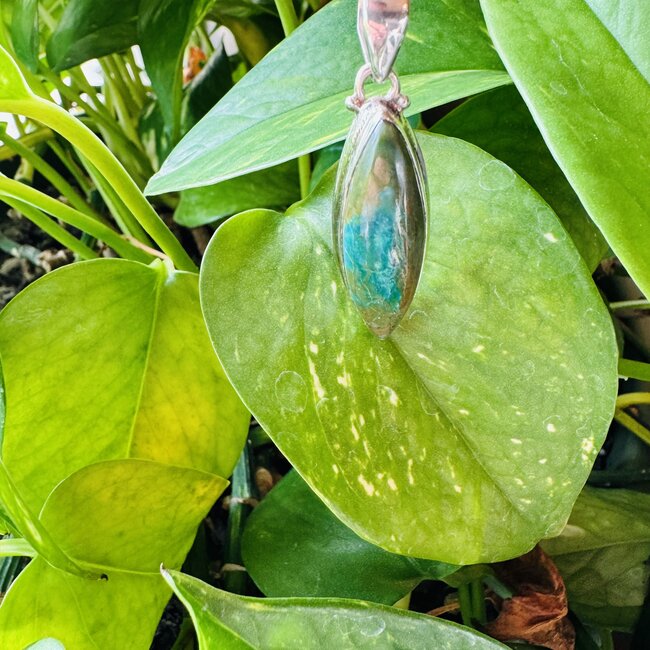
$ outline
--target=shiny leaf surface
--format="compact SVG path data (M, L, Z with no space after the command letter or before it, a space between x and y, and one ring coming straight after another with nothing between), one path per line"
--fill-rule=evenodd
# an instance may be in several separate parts
M250 648L261 650L299 647L308 650L319 650L326 647L348 650L363 648L414 650L434 647L441 650L498 649L506 647L472 630L447 621L408 611L361 601L337 599L262 599L241 597L211 587L196 579L171 570L162 574L189 611L198 634L200 650L209 650L217 647L229 649Z
M525 104L514 87L509 86L490 91L468 100L436 124L432 130L438 133L463 139L476 145L510 166L539 192L560 218L590 270L594 270L609 248L598 229L588 216L583 206L550 153Z
M334 516L294 470L279 483L253 512L248 521L242 541L242 552L246 569L265 595L272 597L329 597L354 598L392 605L402 598L423 580L444 578L458 569L453 565L423 560L416 560L388 552L363 540Z
M420 139L429 176L430 220L424 270L411 309L389 339L382 342L369 332L345 292L331 249L332 174L304 201L283 214L253 210L228 220L217 232L206 253L201 273L201 302L210 334L222 363L240 396L289 460L336 515L362 537L395 553L461 564L507 559L529 550L538 539L560 531L584 483L611 420L617 385L617 351L611 322L587 270L554 213L512 170L470 144L440 136L423 135Z
M126 0L115 3L101 2L94 0L70 0L67 4L60 20L48 41L46 50L49 64L55 71L61 71L78 65L86 61L126 49L137 42L137 22L139 1L135 0Z
M11 39L17 56L32 72L36 72L38 66L39 40L38 0L23 0L13 3L13 9L11 29Z
M153 194L206 185L276 164L342 139L353 119L344 105L344 98L351 94L356 73L363 61L355 28L357 3L349 0L333 0L277 47L257 65L206 115L169 156L159 173L150 180L148 191ZM451 0L444 3L414 3L407 38L397 64L404 92L411 97L411 113L510 82L486 35L478 4L475 0Z
M641 38L638 25L647 25L650 20L650 3L634 0L623 9L621 2L610 3L610 10L602 0L557 0L541 3L534 0L481 0L490 33L505 64L530 110L549 148L586 209L641 290L650 296L650 258L645 251L650 250L650 195L648 191L650 160L650 122L647 117L650 100L650 50L647 37ZM603 66L595 66L593 61L603 61Z
M241 450L247 427L247 414L230 386L211 348L199 308L196 275L185 273L168 273L162 265L152 267L122 260L99 260L62 268L25 289L0 315L0 348L5 385L7 410L2 455L16 485L31 508L37 512L52 489L73 472L100 460L134 457L204 470L222 476L229 476Z

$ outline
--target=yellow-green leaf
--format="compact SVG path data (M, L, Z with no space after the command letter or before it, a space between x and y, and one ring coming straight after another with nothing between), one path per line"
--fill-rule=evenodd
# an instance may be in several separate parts
M429 175L430 209L428 244L420 285L408 314L390 338L382 342L368 331L345 291L331 248L332 173L307 199L284 214L252 210L230 219L218 230L207 251L201 273L201 301L210 334L224 368L244 402L287 457L330 509L361 537L396 553L460 564L500 560L525 552L543 537L560 531L589 473L612 416L617 388L617 351L612 324L586 266L550 207L505 164L461 140L425 134L420 139Z
M213 588L195 578L173 571L163 571L163 576L189 611L196 629L201 650L222 649L226 650L288 648L354 650L362 649L391 650L421 650L433 648L437 650L496 650L506 648L502 644L475 631L447 621L401 609L354 600L317 598L265 599L243 597Z
M650 295L650 197L648 190L650 162L650 121L647 116L650 105L650 40L639 29L650 22L650 3L635 0L630 3L613 2L608 9L603 0L481 0L489 31L500 55L528 106L550 150L586 209L630 274L644 293Z

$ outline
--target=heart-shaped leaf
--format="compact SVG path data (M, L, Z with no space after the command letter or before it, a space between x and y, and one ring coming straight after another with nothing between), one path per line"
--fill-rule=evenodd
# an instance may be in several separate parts
M341 650L368 648L402 650L416 650L435 647L441 650L502 649L506 646L475 631L447 621L408 611L361 601L338 599L264 599L241 597L211 587L196 579L174 571L162 571L166 580L189 611L197 631L201 650L216 648L238 649L299 648L318 650L326 647Z
M514 87L508 86L490 91L468 100L436 124L432 130L438 133L461 138L478 146L510 166L535 188L556 212L588 266L593 271L609 248L602 236L587 214L578 198L550 153L525 104Z
M44 277L19 294L0 314L0 353L5 381L6 406L0 484L3 501L17 528L40 554L15 584L0 608L0 647L22 647L51 634L71 648L115 647L148 648L167 596L156 571L162 561L179 568L192 542L198 525L228 482L215 473L229 474L239 454L247 430L248 415L228 383L210 345L198 302L197 276L170 271L159 261L150 266L122 260L107 259L65 267ZM53 566L76 573L106 573L108 582L78 577ZM34 611L28 620L16 621L16 611ZM48 601L65 600L48 608Z
M650 161L650 122L647 118L650 104L650 50L645 26L650 23L650 3L637 0L626 4L624 20L620 3L606 3L599 0L552 0L548 2L533 0L481 0L490 33L504 62L536 121L550 150L593 220L601 230L611 247L644 293L650 295L650 196L647 190ZM594 61L603 61L604 65L594 65Z
M344 98L351 94L356 73L363 62L355 26L357 3L353 0L333 0L254 67L190 132L166 160L161 169L151 180L147 189L152 194L206 185L276 164L342 139L352 120L352 115L344 106ZM510 82L490 44L476 0L449 0L443 3L413 3L409 31L397 64L403 89L410 97L412 113Z
M113 259L85 262L58 270L21 292L0 314L0 348L6 395L6 412L2 456L20 493L34 512L38 512L52 488L72 473L96 461L131 457L196 468L221 476L229 476L240 453L247 430L248 415L229 384L213 352L199 309L197 276L185 272L168 273L161 263L151 267L134 262Z
M542 537L559 533L586 479L612 417L617 386L617 351L611 322L585 265L550 207L508 167L470 144L443 136L423 135L420 139L428 170L430 201L428 245L421 282L409 312L388 341L379 340L368 331L344 289L331 248L332 173L307 200L283 214L254 210L228 220L217 232L206 253L201 274L201 300L212 341L231 381L258 421L329 508L361 537L396 553L460 564L501 560L521 554Z
M650 554L650 495L627 490L585 488L575 505L566 527L559 537L543 541L543 547L553 558L566 584L570 606L584 621L596 626L631 631L638 617L646 595L650 573L648 558Z
M362 599L392 605L406 595L424 579L442 579L457 570L456 566L428 560L416 560L388 552L363 540L334 516L310 489L297 472L293 471L279 483L253 512L248 520L242 541L242 553L246 569L265 595L273 597L334 597Z

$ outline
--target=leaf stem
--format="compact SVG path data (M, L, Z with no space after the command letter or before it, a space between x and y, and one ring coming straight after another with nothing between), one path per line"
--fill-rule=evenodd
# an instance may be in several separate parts
M64 97L81 108L101 127L111 134L111 137L115 139L119 148L124 149L125 153L133 157L141 172L146 170L149 165L149 161L143 151L139 150L134 142L128 138L126 134L119 128L115 122L104 117L102 114L87 103L55 74L44 65L39 65L39 71L59 92ZM64 110L59 106L60 110Z
M27 148L35 146L40 143L52 139L54 134L49 128L40 128L16 139L20 144ZM7 160L13 158L15 154L15 151L9 147L5 146L0 147L0 161ZM3 130L4 134L7 131ZM4 130L6 127L2 126Z
M8 135L4 129L0 128L0 137L6 145L15 151L15 153L28 162L64 196L74 208L91 216L102 222L103 218L88 205L79 193L68 183L66 179L34 151L24 146L17 140Z
M617 396L616 405L618 409L623 409L638 404L650 404L650 392L635 392L631 393L627 393Z
M110 150L84 125L58 105L33 97L28 100L7 100L0 103L2 108L11 112L23 113L32 119L42 122L59 133L68 140L87 158L107 180L145 230L171 260L178 269L195 272L197 268L183 247L145 198L136 184Z
M458 595L461 613L462 621L465 626L472 627L472 616L473 612L471 592L469 583L465 583L458 586Z
M487 616L485 602L485 594L482 579L472 580L470 584L472 603L472 618L481 625L485 625L487 621Z
M614 419L636 435L647 444L650 445L650 431L644 426L624 411L620 409L616 409Z
M229 564L242 565L241 549L241 538L248 516L252 511L251 500L254 496L255 490L251 473L250 444L248 440L234 469L232 479L232 490L229 508L228 522L225 557L225 562ZM227 571L224 576L225 589L233 593L245 594L248 577L245 571Z
M29 204L14 198L3 196L2 200L23 215L30 221L51 237L83 259L92 259L98 257L98 254L41 211Z
M298 19L293 2L293 0L275 0L275 4L280 18L284 33L287 36L297 28L298 24Z
M12 557L16 556L21 557L35 557L36 553L31 545L25 539L19 538L6 538L4 539L0 539L0 557Z
M299 25L299 21L294 7L293 0L275 0L275 4L280 18L285 36L289 36ZM311 172L311 164L310 155L306 154L298 158L298 162L300 185L300 192L302 200L309 194L309 188Z
M609 303L609 307L614 311L624 309L631 309L650 310L650 301L646 300L629 300L627 301L623 301L613 302Z
M0 175L0 194L22 201L51 215L72 226L90 234L103 241L120 255L125 258L149 264L151 257L124 239L117 233L102 223L38 191L19 182Z
M81 169L73 159L71 154L63 149L63 148L55 138L53 138L47 143L50 148L59 159L76 181L79 186L88 197L92 189L91 184L84 175Z

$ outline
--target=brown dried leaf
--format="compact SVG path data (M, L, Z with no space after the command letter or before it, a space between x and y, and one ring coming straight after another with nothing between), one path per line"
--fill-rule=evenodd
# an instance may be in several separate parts
M515 595L511 598L504 601L498 618L486 626L487 633L499 640L506 641L519 640L556 650L575 650L575 631L568 617L568 605L566 591L563 581L554 563L540 548L538 546L530 552L518 558L493 565L495 571L500 580L510 587Z

